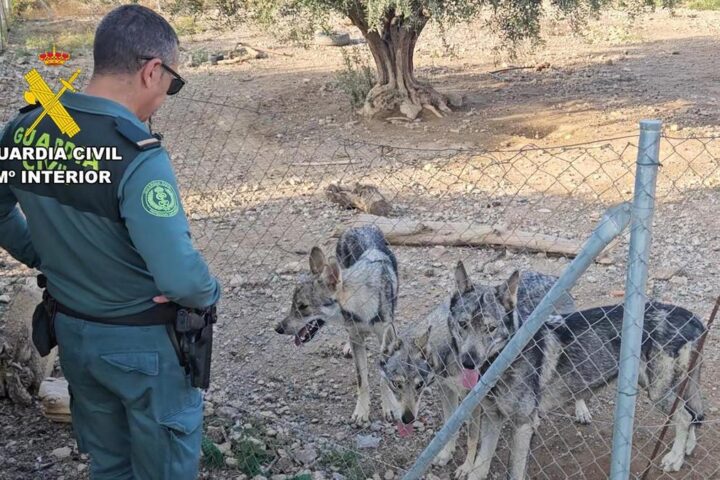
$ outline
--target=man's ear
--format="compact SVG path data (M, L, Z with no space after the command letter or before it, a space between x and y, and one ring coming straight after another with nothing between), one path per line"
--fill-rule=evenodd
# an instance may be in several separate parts
M386 328L383 335L381 349L381 354L386 358L390 357L394 353L402 347L402 341L397 335L394 325L390 323Z
M310 269L313 274L319 274L323 271L326 264L326 259L325 255L319 247L315 246L311 250L309 260Z
M323 273L323 278L325 283L330 290L336 292L342 280L342 276L340 267L334 258L324 267Z
M456 284L457 291L462 294L468 292L472 289L472 285L466 270L462 261L458 261L454 273Z
M140 70L141 78L144 87L151 87L158 82L160 77L162 76L163 70L160 66L163 62L158 58L154 58L147 61L143 60L143 64Z
M515 310L517 303L517 296L520 279L520 273L516 269L506 282L497 287L497 296L503 306L507 312L512 312Z

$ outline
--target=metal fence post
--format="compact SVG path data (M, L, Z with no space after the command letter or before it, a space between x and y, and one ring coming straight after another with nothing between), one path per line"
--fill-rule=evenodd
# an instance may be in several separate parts
M0 0L0 52L4 51L6 42L7 30L7 23L5 9L5 4L4 0Z
M504 372L518 356L547 319L551 312L556 301L575 284L578 279L612 240L624 230L630 221L631 208L629 203L623 203L608 210L577 256L570 264L523 325L514 335L489 368L482 376L476 386L472 389L446 423L416 460L414 464L406 473L402 480L418 480L428 468L435 457L471 414L475 408L497 382Z
M12 11L12 6L10 0L0 0L0 52L4 51L7 46L9 42L9 27L11 19Z
M615 480L628 479L630 474L634 417L638 386L639 367L646 298L646 289L648 274L648 265L655 197L657 175L659 163L659 149L661 134L661 122L656 120L646 120L640 122L640 138L639 138L628 263L626 281L625 306L621 338L620 357L613 436L610 479Z

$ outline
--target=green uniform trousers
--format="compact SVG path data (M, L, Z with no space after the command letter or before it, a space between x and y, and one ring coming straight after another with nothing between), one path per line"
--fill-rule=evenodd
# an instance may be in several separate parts
M72 423L79 450L90 455L90 474L92 480L195 480L198 475L202 430L203 404L201 391L191 386L190 378L181 367L165 326L116 326L81 320L58 313L54 322L62 370L69 383Z

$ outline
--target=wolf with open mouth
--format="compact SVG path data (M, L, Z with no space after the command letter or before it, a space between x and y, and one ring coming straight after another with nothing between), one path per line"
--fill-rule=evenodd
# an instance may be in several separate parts
M454 296L449 296L428 315L425 320L416 323L403 335L397 336L393 328L389 326L383 342L381 366L381 373L390 386L400 405L401 419L397 424L398 435L405 437L413 434L413 424L419 413L423 394L431 385L436 384L445 423L453 413L461 400L477 382L480 372L488 366L462 365L457 350L453 345L454 339L448 326L449 315ZM520 325L525 321L556 281L557 277L533 271L523 271L521 275L517 305L508 315L511 321ZM467 451L465 461L456 471L456 479L467 475L473 466L479 441L480 427L477 414L468 422ZM455 453L457 434L435 458L433 463L441 466L449 463ZM571 295L565 292L555 305L555 312L575 311L575 304ZM584 401L580 398L576 405L577 422L590 423L590 414ZM493 293L502 287L476 285L477 291ZM455 273L456 277L466 278L464 265L460 262Z
M313 247L310 254L310 274L303 274L294 288L290 313L275 326L275 332L293 336L295 345L299 346L310 341L326 323L344 326L348 331L356 370L358 389L358 398L352 420L359 425L369 421L370 400L369 393L367 354L365 343L367 337L374 334L380 342L387 326L394 322L398 290L398 276L397 261L379 228L374 226L347 229L341 236L336 247L336 258L328 260L320 247ZM397 403L391 393L388 384L382 382L382 406L385 419L392 421L399 419Z
M509 478L519 480L527 477L526 469L533 436L542 416L551 410L573 400L585 399L614 382L618 375L624 304L616 304L551 315L502 375L480 405L480 447L474 463L467 471L469 480L487 479L503 425L508 421L513 424ZM695 430L704 418L700 381L700 368L689 369L691 356L705 330L703 323L695 314L679 306L649 300L645 306L641 352L639 385L646 389L654 406L667 415L678 394L677 385L688 380L688 387L679 399L680 403L672 418L675 434L671 450L662 458L661 465L666 472L680 471L686 456L693 452L697 444ZM516 271L500 286L490 289L472 283L460 265L456 271L457 292L452 297L448 322L453 348L463 368L483 373L518 331L519 325L510 315L517 310L521 275Z

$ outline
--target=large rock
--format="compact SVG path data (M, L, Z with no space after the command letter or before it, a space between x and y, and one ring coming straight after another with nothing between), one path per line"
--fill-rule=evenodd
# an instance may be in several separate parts
M70 447L62 447L56 449L51 452L54 457L60 460L62 460L68 458L72 453L72 451Z
M38 396L40 400L42 413L49 419L56 422L67 423L71 423L71 414L69 405L70 401L67 381L63 378L46 378L40 386Z
M380 443L380 438L374 435L358 435L356 438L356 449L371 449L378 448Z
M294 453L295 460L301 464L308 465L314 462L318 458L318 454L316 450L309 446L301 450L296 450Z
M32 317L35 309L42 299L42 291L37 286L34 278L29 278L17 290L11 301L0 325L0 383L0 397L9 397L13 402L25 405L31 404L33 395L37 394L42 380L52 373L57 353L57 348L44 358L40 357L32 342Z

